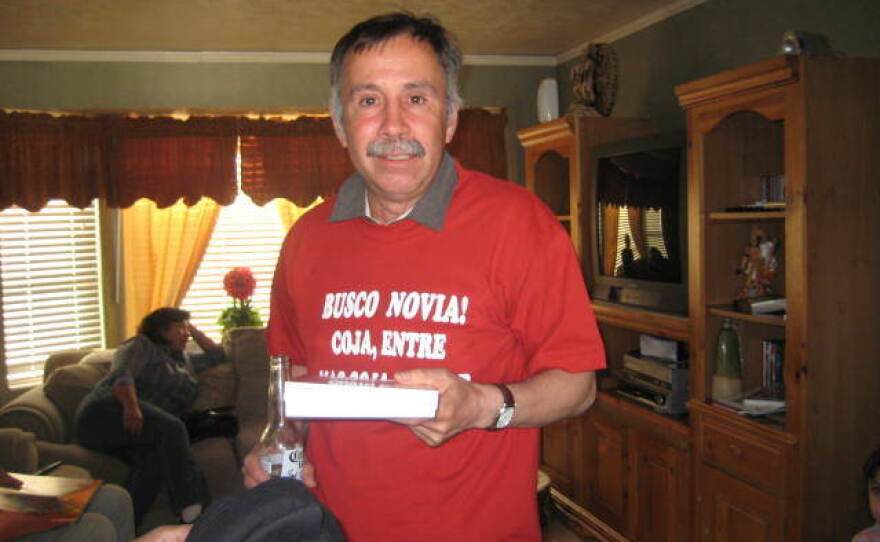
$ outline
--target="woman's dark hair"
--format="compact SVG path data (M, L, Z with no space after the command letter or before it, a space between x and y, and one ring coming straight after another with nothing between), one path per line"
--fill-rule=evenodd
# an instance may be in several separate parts
M186 321L190 319L190 313L184 310L170 307L164 307L155 310L144 317L138 326L137 333L145 335L152 341L159 344L164 344L167 342L161 334L172 324Z
M866 482L870 483L870 481L874 479L880 466L880 448L873 451L868 457L863 467L863 473Z
M339 94L343 72L343 62L348 53L358 53L370 49L403 34L407 34L416 40L430 44L446 77L447 114L451 114L459 110L462 104L458 86L458 76L462 61L461 53L450 34L435 20L429 17L419 18L408 12L397 12L377 16L357 24L337 42L331 56L330 70L331 92L331 111L336 121L342 121L342 102Z

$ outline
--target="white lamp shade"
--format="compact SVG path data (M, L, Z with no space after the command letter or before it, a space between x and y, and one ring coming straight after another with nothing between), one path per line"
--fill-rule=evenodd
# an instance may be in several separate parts
M539 122L547 122L556 119L559 114L559 108L558 85L556 79L552 78L546 78L541 81L538 89L537 100L537 114Z

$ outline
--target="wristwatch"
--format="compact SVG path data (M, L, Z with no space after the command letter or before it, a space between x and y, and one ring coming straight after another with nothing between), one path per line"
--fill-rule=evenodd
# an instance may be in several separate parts
M503 398L503 403L498 412L496 420L490 428L490 430L499 430L508 427L514 415L516 404L513 395L510 390L505 384L495 383L494 385L501 391Z

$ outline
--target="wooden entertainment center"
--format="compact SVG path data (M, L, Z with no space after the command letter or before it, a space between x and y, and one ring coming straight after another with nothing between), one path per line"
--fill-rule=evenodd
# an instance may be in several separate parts
M593 532L609 540L734 542L847 540L870 523L860 465L880 440L880 361L880 152L880 60L804 57L778 57L682 85L675 91L686 114L688 137L688 272L689 316L681 317L611 303L593 302L608 355L609 369L601 374L597 403L586 415L549 426L543 432L542 468L552 477L554 504ZM653 132L653 126L642 120L594 117L561 118L517 133L526 151L526 185L548 203L569 231L579 255L591 250L590 220L583 212L583 199L590 190L590 147ZM619 396L613 391L624 353L638 348L641 332L687 343L690 363L688 417L670 418ZM715 343L723 319L733 320L742 346L744 390L761 385L763 339L784 340L785 414L771 419L744 417L712 400ZM733 310L732 302L743 279L735 273L755 228L779 241L779 268L772 288L787 299L786 316L744 314ZM760 198L760 176L785 176L785 207L771 210L746 208Z

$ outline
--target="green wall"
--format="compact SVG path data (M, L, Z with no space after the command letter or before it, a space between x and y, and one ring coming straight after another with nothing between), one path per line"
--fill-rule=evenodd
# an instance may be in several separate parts
M851 57L880 57L880 0L844 0L836 2L825 0L709 0L703 4L613 43L618 56L619 70L618 94L613 116L651 118L662 129L683 129L684 117L672 90L676 85L732 68L776 56L783 33L789 29L823 34L828 37L833 48ZM569 74L571 67L583 60L579 58L560 65L557 71L559 81L561 110L565 110L573 98Z

